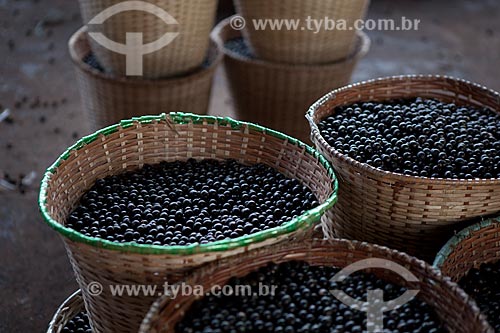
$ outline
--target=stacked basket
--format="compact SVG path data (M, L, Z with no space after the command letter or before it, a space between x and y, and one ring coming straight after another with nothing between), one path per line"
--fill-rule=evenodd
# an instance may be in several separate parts
M209 35L213 26L218 0L161 0L147 1L80 0L82 16L86 26L74 34L69 43L69 50L77 72L84 110L88 117L93 130L113 124L120 120L145 114L156 114L160 112L181 111L203 114L207 113L213 75L217 66L221 59L217 45L210 43Z
M325 16L337 20L345 20L348 27L353 27L355 21L364 18L369 0L316 0L312 1L292 0L284 2L280 0L237 0L235 3L238 14L220 23L213 33L213 38L224 51L226 56L225 67L238 118L258 123L287 133L303 140L309 140L307 125L303 121L304 110L318 98L333 88L342 86L348 83L356 63L365 55L369 48L369 39L365 34L355 29L328 29L324 26L318 31L312 31L306 24L307 20L315 19L326 24ZM254 24L258 20L298 20L303 26L296 29L257 29Z
M229 119L175 113L168 115L142 117L121 122L82 139L61 156L45 175L42 183L39 202L42 213L47 223L61 234L78 281L94 332L136 332L143 318L156 296L113 295L109 285L150 285L162 288L166 282L171 283L177 282L193 269L214 260L245 252L249 250L296 238L310 237L313 227L328 220L322 216L336 201L337 182L332 170L324 158L311 148L290 137L262 127ZM146 164L155 164L164 161L183 161L191 158L224 160L232 159L245 164L263 163L290 177L297 179L311 190L321 202L318 206L280 226L245 236L204 244L194 244L186 246L170 246L142 245L134 243L115 243L97 238L88 237L64 226L67 216L78 202L83 193L91 187L97 179L141 168Z
M489 108L499 113L500 108L500 95L482 86L458 79L438 76L399 76L369 81L347 86L329 93L312 106L307 115L312 133L312 138L316 146L333 165L339 176L339 201L334 210L333 226L332 233L338 237L361 240L384 245L404 251L430 261L444 242L462 225L480 217L494 214L500 211L500 179L471 179L467 180L417 177L385 171L357 161L341 153L324 139L319 130L318 122L335 113L336 107L361 102L382 101L420 97L434 99L447 103Z

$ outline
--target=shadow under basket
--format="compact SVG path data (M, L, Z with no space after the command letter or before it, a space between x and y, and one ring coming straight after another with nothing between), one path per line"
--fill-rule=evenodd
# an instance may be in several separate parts
M50 323L48 328L47 333L60 333L70 320L74 318L76 315L85 310L84 304L81 292L82 291L78 290L65 300L57 310L52 319Z
M336 200L337 181L332 169L324 158L312 148L290 137L259 126L230 119L190 114L173 113L159 116L146 116L125 121L85 137L67 150L47 171L42 181L39 200L40 208L46 222L61 235L80 287L94 332L136 332L156 296L117 296L112 294L111 285L153 285L162 290L165 282L172 283L178 282L193 269L212 261L261 247L298 238L310 237L314 227L329 221L323 214L331 209ZM315 194L320 204L316 207L280 226L245 236L203 244L193 244L186 246L161 246L130 243L114 243L103 239L88 237L64 226L67 217L77 204L82 196L98 179L141 168L146 164L155 164L165 161L184 161L191 158L224 160L232 159L247 165L262 163L271 167L288 177L297 179ZM102 292L97 297L90 292L88 286L96 281L102 286Z
M368 51L370 44L369 38L364 33L360 32L357 37L356 50L350 57L338 62L322 65L290 65L270 62L249 57L229 49L224 45L230 40L242 38L241 31L233 30L229 24L231 17L219 23L212 33L212 37L225 54L225 69L229 84L230 90L236 109L236 118L257 123L281 131L305 141L309 141L309 129L304 118L305 113L310 105L320 97L332 89L345 85L350 81L351 75L357 63Z
M470 270L474 268L478 269L482 263L493 263L500 260L500 217L485 220L464 229L451 238L439 252L434 261L434 266L442 271L443 275L449 276L455 282L459 282Z
M424 259L432 261L440 247L452 236L455 230L463 228L465 224L482 216L488 216L500 211L500 179L476 179L466 180L416 177L381 170L360 162L340 153L323 138L317 124L334 113L337 107L355 103L372 101L379 102L394 99L405 99L418 97L434 99L447 103L489 108L500 113L500 97L498 93L476 84L448 77L428 75L430 76L401 76L385 78L354 84L333 91L322 98L311 107L307 115L311 130L311 136L316 147L332 164L339 176L339 200L333 211L333 232L337 237L360 240L383 245L401 250Z
M101 128L135 116L179 111L200 114L206 114L208 110L213 78L216 69L222 58L222 54L215 43L211 42L205 64L193 72L180 76L155 79L137 78L117 76L99 70L83 61L92 54L90 48L87 30L84 26L72 36L69 42L69 49L71 57L75 65L81 96L83 108L92 130L97 130Z
M85 24L104 13L108 13L113 16L99 23L89 25L93 33L100 33L110 40L123 45L126 44L126 35L131 32L139 32L144 44L160 43L165 34L174 31L179 31L178 35L171 35L174 39L164 46L153 52L142 55L144 78L153 79L186 74L195 70L201 66L210 47L209 42L210 31L213 27L218 1L214 0L156 0L145 2L130 2L111 0L79 0L82 17ZM90 47L100 62L115 76L124 76L126 72L126 58L124 54L108 49L92 38L90 42ZM124 6L126 10L120 12L118 6Z
M326 266L343 268L361 260L375 258L389 260L394 264L402 266L408 270L418 279L414 282L409 282L388 269L372 269L372 273L376 274L381 279L411 289L419 290L417 297L431 306L441 321L450 332L457 333L494 333L480 312L474 301L455 284L442 276L439 271L424 262L404 253L371 244L337 239L338 240L311 240L301 243L295 242L284 244L279 244L239 255L201 268L186 279L186 285L200 285L205 291L214 286L225 286L232 277L243 277L271 263L279 264L290 261L304 261L313 266ZM190 307L201 297L194 295L179 295L175 298L161 297L154 303L141 326L140 333L175 333L175 327L183 318Z
M293 64L325 64L347 58L355 51L358 43L355 29L344 29L327 27L328 23L337 23L341 20L346 23L346 27L354 27L356 21L364 18L369 5L370 0L315 0L311 1L297 0L235 0L236 12L243 17L247 23L242 32L254 54L259 58L274 62ZM255 29L254 20L292 20L299 20L302 25L299 29ZM322 21L322 26L317 31L315 26L305 27L306 22L312 20Z

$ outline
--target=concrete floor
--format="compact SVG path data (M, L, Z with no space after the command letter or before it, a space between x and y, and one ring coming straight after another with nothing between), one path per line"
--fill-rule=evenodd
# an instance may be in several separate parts
M22 190L0 192L0 332L43 332L58 305L77 287L61 241L57 235L43 223L36 204L38 183L45 168L69 145L88 131L82 112L73 69L67 53L66 43L71 34L81 25L77 1L57 0L0 0L0 112L5 108L12 110L12 117L0 124L0 177L21 178L33 171L37 172L34 185ZM371 18L387 17L399 18L404 16L421 20L420 31L368 32L373 41L371 51L358 67L352 81L358 81L382 76L415 73L435 73L453 75L483 84L493 89L500 90L500 2L496 0L458 0L454 1L426 0L373 0L369 14ZM222 71L218 71L211 108L211 114L231 115L232 106Z

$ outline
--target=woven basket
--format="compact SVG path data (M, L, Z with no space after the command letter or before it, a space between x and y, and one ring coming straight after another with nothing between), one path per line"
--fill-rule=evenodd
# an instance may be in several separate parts
M150 13L143 10L129 10L115 14L107 19L101 24L92 24L88 27L93 32L101 33L109 39L120 44L125 44L126 32L142 32L144 44L155 42L167 32L176 32L180 34L170 43L157 51L143 55L143 77L148 78L159 78L182 74L194 70L202 64L206 57L209 47L209 35L214 23L215 16L218 0L146 0L151 4L164 10L177 21L178 25L168 24L161 19L157 13ZM90 44L91 48L103 66L116 76L126 76L126 59L125 55L112 51L104 47L91 37ZM79 0L83 21L85 25L97 15L112 6L121 2L116 0Z
M85 310L84 304L81 292L82 291L78 290L65 300L57 310L52 319L50 323L48 328L47 333L60 333L67 323L72 319L79 313Z
M306 27L308 17L325 23L325 17L337 21L344 19L348 27L353 27L356 20L364 19L370 0L310 0L306 1L300 0L235 0L237 12L245 19L246 23L243 33L249 44L257 57L271 61L293 64L325 64L349 57L354 51L356 47L356 29L332 29L323 25L319 31L311 31L310 28L317 29L314 27ZM285 28L279 29L255 29L254 20L301 20L298 29L289 30Z
M254 122L281 131L305 141L309 141L309 129L305 120L304 115L308 107L318 98L333 88L343 86L349 82L352 73L359 59L367 53L370 43L369 38L363 33L359 33L357 47L354 54L347 60L326 65L303 66L299 65L286 65L247 58L224 47L226 41L236 38L241 37L241 32L232 29L229 24L231 17L221 22L213 31L212 37L225 52L225 67L231 93L235 103L237 118L242 120Z
M440 269L444 275L449 276L453 281L457 282L469 272L473 268L479 268L480 264L496 262L500 260L500 216L499 218L486 220L468 227L459 232L447 242L439 252L434 261L434 266Z
M204 290L209 290L213 286L224 286L231 277L242 277L272 262L277 264L294 260L304 261L314 266L323 265L342 268L360 260L371 258L378 258L390 260L406 268L418 278L419 282L407 282L388 270L373 269L374 273L384 280L404 286L410 289L419 289L418 297L434 308L438 316L451 332L458 333L493 332L479 311L474 301L457 286L427 264L406 254L378 246L354 241L340 240L323 241L319 240L308 241L310 242L282 244L242 254L200 269L187 279L186 283L192 285L201 285ZM174 332L175 325L182 319L191 306L199 297L179 294L174 300L168 297L163 297L154 303L141 326L140 333L147 333Z
M463 227L461 223L500 211L500 179L485 179L463 180L427 178L403 175L380 170L342 155L333 147L329 145L321 135L317 125L321 120L334 113L335 107L361 101L383 101L388 99L417 97L432 98L443 101L489 108L500 111L500 94L464 80L438 76L400 76L369 81L343 87L328 94L313 105L306 116L310 124L313 140L316 146L335 167L340 181L339 192L339 201L334 210L333 231L338 237L361 240L384 245L404 251L427 260L432 260L442 244L451 237L454 231Z
M324 212L330 209L336 200L337 183L333 171L326 160L311 148L290 137L262 127L229 119L189 114L171 113L170 115L150 116L132 119L104 129L82 139L64 153L47 171L42 181L39 202L41 211L47 223L62 235L88 310L94 332L136 332L145 314L156 297L112 296L109 285L156 285L161 289L165 282L177 282L193 269L214 260L294 238L309 237L312 232L312 227L318 225ZM264 163L288 176L299 180L315 193L321 205L280 226L246 236L199 245L165 247L127 243L122 244L85 236L63 225L68 215L78 202L83 193L90 188L97 179L140 168L145 164L155 164L163 161L186 160L190 158L201 159L233 159L246 164ZM91 296L96 292L94 280L103 287L100 296Z
M167 79L150 80L144 79L134 79L122 77L116 77L100 72L81 60L91 53L86 28L82 28L71 37L69 44L69 50L76 69L84 111L90 123L92 130L96 130L101 128L135 116L165 112L180 111L201 114L206 114L208 110L213 77L216 69L222 58L222 54L213 42L208 56L208 65L191 74L184 76Z

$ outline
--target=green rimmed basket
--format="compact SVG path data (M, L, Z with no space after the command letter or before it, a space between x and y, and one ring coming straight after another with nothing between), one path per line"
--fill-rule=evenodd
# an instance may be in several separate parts
M137 297L133 296L112 296L109 285L150 285L163 286L165 282L173 283L180 280L193 269L211 261L294 238L308 237L321 219L324 230L329 230L327 215L336 201L337 181L332 168L324 158L312 148L297 140L280 133L260 126L225 118L178 113L146 116L123 121L83 138L65 152L47 171L42 181L39 200L40 209L47 223L62 235L73 267L95 332L136 332L145 314L157 295ZM287 176L297 179L313 191L321 204L317 207L281 226L247 236L201 245L163 247L128 243L120 244L100 239L87 237L64 226L64 222L83 194L100 178L140 168L145 164L155 164L162 161L185 160L190 158L201 159L233 159L246 164L264 163L274 168ZM96 297L95 281L103 288Z
M464 229L451 238L442 248L438 253L434 261L434 266L441 270L443 274L450 277L453 281L457 282L469 272L473 268L479 268L480 264L495 262L500 260L500 217L485 220Z

